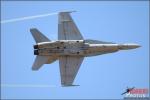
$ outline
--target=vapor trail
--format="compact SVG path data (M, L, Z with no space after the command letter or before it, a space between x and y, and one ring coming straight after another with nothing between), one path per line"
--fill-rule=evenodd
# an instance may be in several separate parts
M7 20L3 20L2 19L1 24L13 22L26 20L30 19L41 18L39 17L44 17L57 14L59 13L57 12L53 13L43 14L40 15L30 16L25 17L17 18Z
M30 88L44 88L57 87L54 85L39 85L35 84L37 85L31 84L1 84L1 87L5 87L16 88L26 87L27 89L27 87Z

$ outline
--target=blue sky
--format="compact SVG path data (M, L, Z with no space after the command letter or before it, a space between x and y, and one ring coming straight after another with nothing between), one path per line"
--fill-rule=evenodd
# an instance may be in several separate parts
M35 42L32 37L29 31L30 28L37 28L48 37L52 40L57 40L57 28L58 20L57 15L34 19L8 23L1 24L1 82L2 86L1 91L1 95L3 99L22 99L20 98L29 99L43 99L41 98L49 99L107 99L120 99L124 97L120 94L125 91L126 87L149 88L149 71L149 26L149 6L148 1L139 1L134 2L130 1L124 1L120 2L116 1L105 1L98 2L98 1L83 2L79 1L75 2L70 2L66 1L60 2L45 2L47 1L36 2L32 1L28 2L21 1L23 2L12 1L14 2L2 2L1 7L1 20L4 20L22 17L56 12L64 10L76 10L77 12L72 14L73 18L80 30L84 38L90 39L94 39L119 43L138 43L143 47L132 50L124 51L120 51L116 53L109 54L92 57L84 59L74 83L81 86L76 87L72 87L66 88L60 86L60 80L59 65L57 61L52 64L46 64L38 71L34 73L31 69L32 64L35 58L33 54L33 47L32 47ZM39 87L36 85L41 85L46 87ZM5 86L7 85L13 85L11 86Z

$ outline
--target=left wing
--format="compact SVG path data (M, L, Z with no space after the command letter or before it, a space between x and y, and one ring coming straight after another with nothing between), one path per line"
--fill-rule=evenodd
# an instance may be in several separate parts
M61 78L61 84L64 86L73 86L73 82L75 78L81 64L83 60L83 57L77 56L78 57L72 56L61 56L59 59L60 70Z
M58 31L58 39L61 40L83 40L83 37L78 29L70 15L71 12L60 12L59 15Z

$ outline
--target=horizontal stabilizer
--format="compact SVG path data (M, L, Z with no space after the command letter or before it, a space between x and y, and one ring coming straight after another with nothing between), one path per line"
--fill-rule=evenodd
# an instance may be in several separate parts
M49 39L38 30L35 28L31 28L30 31L32 34L32 35L34 38L36 42L37 43L42 42L46 42L51 41Z
M32 67L32 70L37 70L41 68L43 64L48 64L52 63L58 59L56 56L36 56L36 58Z
M37 69L41 68L42 65L46 63L47 63L48 59L49 59L48 56L36 56L36 58L32 67L32 70L39 70Z

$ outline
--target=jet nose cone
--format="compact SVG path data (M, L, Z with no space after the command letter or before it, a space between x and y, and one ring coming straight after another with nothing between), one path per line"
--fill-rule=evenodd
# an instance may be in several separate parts
M131 43L133 44L129 43L131 44L125 44L119 45L119 49L121 50L125 50L138 48L141 47L139 44L135 44Z
M135 48L137 48L142 47L140 45L136 44L132 46Z
M138 44L128 44L129 49L134 49L140 47L142 47Z

